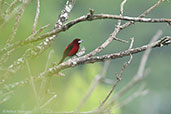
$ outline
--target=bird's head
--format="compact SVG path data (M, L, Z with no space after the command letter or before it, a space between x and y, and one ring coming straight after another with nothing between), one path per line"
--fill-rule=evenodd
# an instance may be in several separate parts
M79 44L84 40L78 39L74 39L73 42L75 44Z

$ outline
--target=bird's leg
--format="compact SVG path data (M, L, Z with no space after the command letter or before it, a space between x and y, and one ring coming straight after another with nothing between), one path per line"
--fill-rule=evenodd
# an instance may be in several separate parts
M76 58L80 56L76 54L75 56Z
M70 59L74 59L78 57L80 57L76 54L72 56L71 55Z

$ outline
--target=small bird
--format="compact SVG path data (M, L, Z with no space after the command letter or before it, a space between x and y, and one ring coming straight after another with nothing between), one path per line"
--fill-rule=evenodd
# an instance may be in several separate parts
M77 39L74 39L69 45L65 47L62 59L60 61L58 64L58 65L63 62L66 57L70 56L70 57L74 55L76 55L76 54L78 51L80 47L80 45L79 47L80 43L84 40Z

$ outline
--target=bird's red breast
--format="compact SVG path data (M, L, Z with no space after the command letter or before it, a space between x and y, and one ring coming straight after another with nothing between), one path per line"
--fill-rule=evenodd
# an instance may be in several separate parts
M68 56L72 56L76 54L77 53L79 49L79 45L75 44L72 45L74 45L72 49L69 51Z

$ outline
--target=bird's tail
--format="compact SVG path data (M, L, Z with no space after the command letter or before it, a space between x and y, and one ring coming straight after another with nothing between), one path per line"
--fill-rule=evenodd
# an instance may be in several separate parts
M67 56L63 56L59 63L58 64L58 65L62 63L66 57Z

